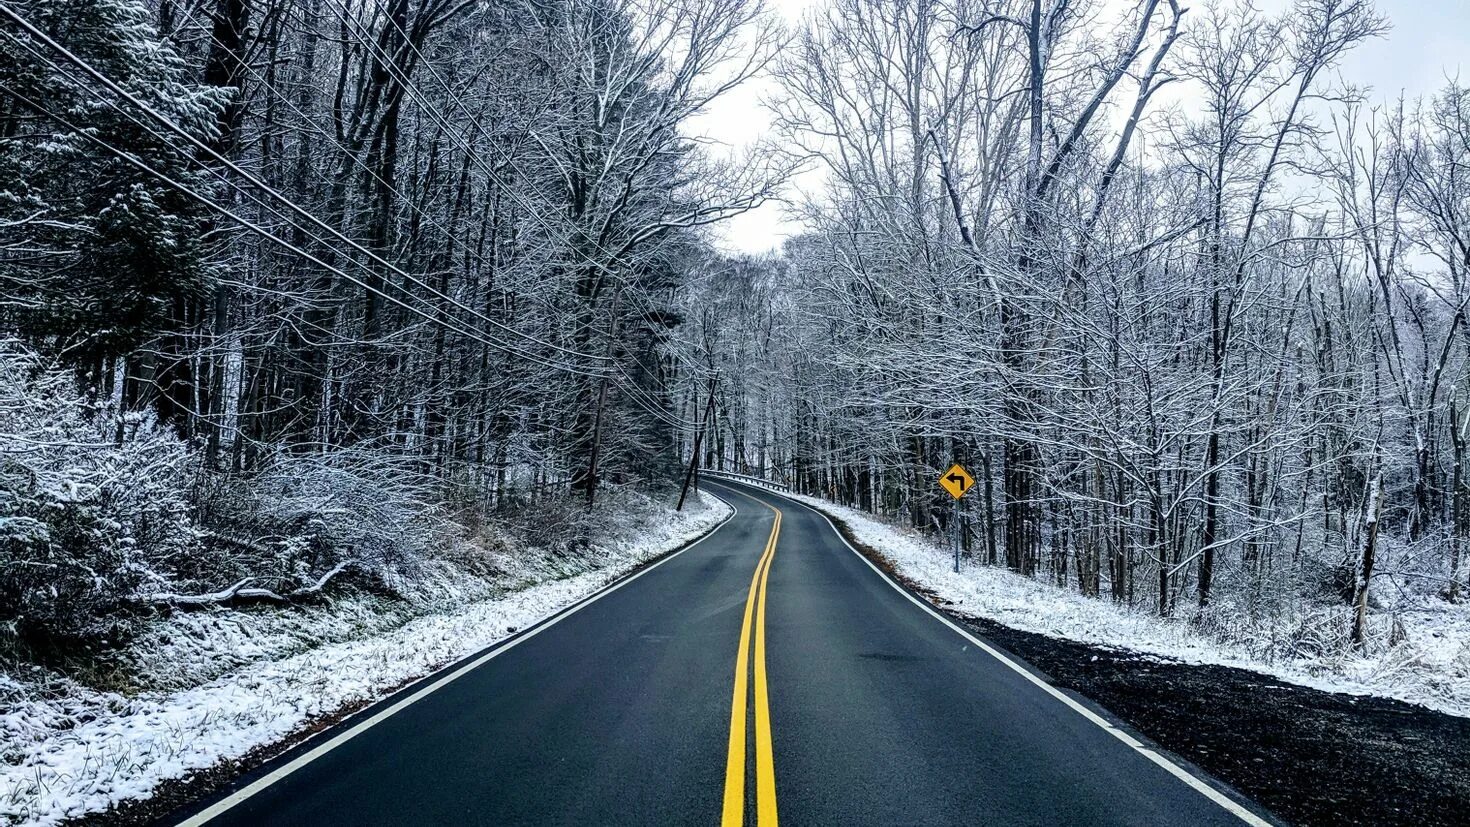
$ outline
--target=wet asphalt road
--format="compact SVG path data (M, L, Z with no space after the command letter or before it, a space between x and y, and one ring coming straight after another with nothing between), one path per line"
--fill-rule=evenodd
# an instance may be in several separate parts
M798 503L752 488L709 484L738 510L734 518L696 545L559 619L230 807L204 811L216 825L307 825L720 824L731 756L732 700L740 644L748 599L779 508L782 518L765 586L765 658L775 810L787 825L928 824L1039 825L1239 825L1242 820L946 625L900 591L844 544L826 520ZM756 692L751 692L744 722L744 778L745 823L757 823ZM312 747L310 743L240 780L237 790L293 761ZM395 698L343 724L343 730L393 705Z

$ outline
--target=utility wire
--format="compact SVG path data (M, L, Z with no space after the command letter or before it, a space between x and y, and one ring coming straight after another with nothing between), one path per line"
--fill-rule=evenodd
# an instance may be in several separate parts
M537 339L490 318L439 291L357 243L218 153L168 118L117 85L102 73L30 24L11 9L0 5L0 10L36 38L61 54L87 74L226 166L257 187L287 205L292 211L414 283L497 327L534 342L577 357L608 361L609 357L583 354ZM567 370L593 378L608 378L607 373L593 373L546 361L501 342L489 339L469 329L428 314L378 289L284 240L132 156L88 133L83 132L60 116L34 101L7 88L8 93L72 129L128 163L148 173L207 207L216 210L242 226L322 267L369 292L379 296L427 320L487 345L555 369ZM653 397L614 363L620 376L612 377L628 392L627 397L646 412L667 424L677 427L694 427L698 424L678 417L663 409ZM328 241L294 222L277 208L267 203L240 184L230 181L217 170L209 169L217 178L233 186L259 205L339 255L344 253ZM482 169L534 220L550 231L542 218L460 139L458 143L471 159L478 160ZM436 116L448 136L459 137L443 115L422 99L422 93L399 71L396 79L405 86L405 90L425 112ZM87 89L78 80L53 60L37 52L22 40L7 32L9 37L61 73L77 87ZM112 102L102 100L157 138L163 137ZM447 89L448 85L406 35L406 41ZM577 249L586 261L608 274L617 275L604 265ZM367 38L361 39L386 59L386 54ZM466 110L473 125L483 131L476 118ZM354 160L376 178L382 179L353 156ZM450 91L454 102L464 110L464 103ZM367 266L351 256L342 256L360 266ZM448 229L430 219L438 228L449 234ZM617 259L593 241L598 250ZM395 192L408 203L408 199L395 188ZM398 68L389 60L390 72ZM284 101L286 96L271 87ZM483 264L483 257L471 252ZM635 359L643 370L647 367ZM292 103L293 109L305 117ZM507 161L514 168L514 160Z
M404 193L385 180L374 170L353 153L336 137L318 125L285 94L251 65L242 64L268 94L272 93L317 133L337 146L356 166L396 194L416 215L436 229L452 242L458 242L452 230L424 211ZM649 391L643 388L618 365L619 382L639 407L667 424L679 427L697 427L698 423L680 418L659 406L657 398ZM484 267L492 267L478 252L466 246L465 251ZM648 367L640 358L630 356L641 369L647 371ZM211 31L207 36L215 43L222 46ZM507 156L506 163L515 168L514 160ZM194 22L191 14L189 22ZM523 180L530 180L522 175Z
M0 91L22 102L134 167L203 205L218 212L243 227L315 264L353 284L435 324L492 347L500 347L499 343L487 339L470 329L446 321L379 290L360 279L289 242L274 235L267 229L235 212L123 150L72 123L63 116L0 81ZM573 370L581 375L599 379L606 374ZM545 366L569 369L564 366L549 364Z
M554 238L555 230L502 179L493 167L471 149L453 127L446 115L425 98L425 94L360 22L350 16L345 4L333 2L333 11L345 26L351 29L358 42L374 56L420 110L431 117L472 161L535 222ZM478 119L408 35L391 15L384 15L403 38L405 44L444 88L448 99L462 111L470 125L480 132L490 146L501 152L505 164L515 170L522 180L531 181L517 166L514 158L497 147L493 137L486 134ZM697 427L699 423L679 418L658 406L657 401L639 396L645 391L614 363L622 378L616 378L621 387L629 389L629 396L638 406L666 423L680 427ZM580 249L574 244L572 248L583 260L614 279L618 279L618 274ZM633 265L621 260L589 237L588 242L598 251L631 269ZM638 357L630 357L644 371L650 370ZM691 363L695 373L702 374L708 369Z
M14 21L33 37L57 52L114 93L126 100L175 133L264 192L279 200L293 212L395 273L474 314L478 315L493 326L538 344L580 359L605 362L607 357L584 354L537 338L481 314L440 293L430 285L373 252L339 231L216 151L206 143L125 89L87 62L41 31L8 6L0 4L0 13ZM61 69L54 61L44 58L52 66ZM20 39L6 33L15 40L25 45Z
M470 148L451 126L445 114L425 98L424 93L362 24L350 15L350 11L341 0L332 0L333 12L344 25L350 27L361 46L369 50L419 108L434 119L458 145L525 213L551 236L555 236L555 230L510 187L488 163ZM504 164L514 170L521 179L531 183L534 179L519 168L513 156L498 146L460 96L392 15L384 12L379 5L378 10L403 38L404 44L444 89L446 98L463 113L470 126L485 138L488 146L501 155ZM571 250L585 262L616 281L624 281L616 271L573 244ZM595 250L631 272L633 265L607 249L583 232L578 233ZM685 359L688 368L697 375L704 375L708 369ZM632 291L635 302L645 298ZM635 357L641 368L648 369Z

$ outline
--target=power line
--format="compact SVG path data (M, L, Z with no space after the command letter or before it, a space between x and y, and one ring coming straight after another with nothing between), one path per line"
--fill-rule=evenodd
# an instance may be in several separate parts
M426 100L423 92L384 49L356 19L351 18L344 3L333 2L334 12L343 23L351 28L359 43L372 52L420 109L433 118L471 159L533 220L551 235L556 234L538 212L524 203L518 194L501 179L496 171L468 147L453 129L445 115L435 106ZM385 13L384 17L398 32L405 44L442 86L449 101L463 112L470 126L486 138L489 146L500 153L506 165L515 170L522 180L531 181L518 167L514 158L499 148L492 137L486 134L478 119L452 87L393 16ZM573 244L571 249L587 263L615 279L619 276L605 264L596 260ZM582 237L597 251L629 270L633 269L632 265L604 248L595 240L582 233ZM707 372L706 367L690 362L684 357L684 361L694 374L702 375ZM642 370L649 371L648 367L637 356L629 356ZM635 301L644 298L631 291Z
M403 191L384 179L381 175L353 152L338 138L319 125L288 96L253 67L242 61L241 65L254 77L256 81L268 94L272 93L317 134L332 142L353 164L396 195L416 216L438 231L454 245L460 241L451 229L418 205ZM493 270L495 266L468 244L463 244L463 250L483 267ZM215 44L223 46L211 31L206 36ZM188 15L188 22L194 23L193 15L191 11Z
M245 68L268 93L273 93L318 134L331 141L359 168L400 197L416 214L438 230L452 242L456 241L452 231L420 208L400 190L382 178L377 172L351 152L339 139L311 121L310 117L277 87L264 77L252 66L242 63ZM697 423L676 417L657 407L657 401L618 366L619 380L621 386L626 388L639 406L666 423L680 427L694 427ZM491 266L478 252L466 246L466 251L478 262L487 267ZM629 355L642 370L649 370L640 358ZM515 161L506 155L506 163L515 169ZM414 101L422 108L427 108L422 100L415 96ZM207 36L215 43L221 45L211 32ZM696 365L696 374L708 370ZM408 78L399 78L400 83L408 83ZM420 53L420 57L427 63L427 58ZM188 19L193 22L192 13ZM524 180L530 180L522 174Z
M384 68L422 111L431 116L483 172L524 211L526 215L554 237L555 231L536 210L522 200L521 196L500 177L498 172L469 147L453 128L446 115L426 98L425 94L362 24L350 15L350 11L341 0L333 0L333 11L343 23L351 28L359 43L374 54ZM490 148L500 154L504 164L514 170L520 178L535 188L534 180L520 169L514 157L498 146L493 136L486 133L479 120L434 65L392 15L384 13L385 18L403 38L405 46L413 53L444 89L446 99L463 113L469 125L483 137ZM581 238L597 252L630 271L635 269L632 263L609 251L586 233L578 231ZM618 272L573 244L570 250L585 263L619 281ZM695 365L694 370L702 373L703 367Z
M679 418L662 409L655 399L614 363L620 376L609 377L605 372L593 373L550 362L479 334L470 329L427 314L293 245L130 155L89 134L81 133L110 152L208 207L216 210L242 226L328 270L348 281L425 319L492 347L498 348L546 366L595 378L612 378L628 391L627 397L636 405L663 422L678 427L690 427L696 424ZM168 118L117 85L102 73L38 30L9 8L0 7L3 11L31 34L55 50L105 86L216 159L261 190L282 202L294 212L357 250L438 296L500 328L531 341L580 358L610 361L610 357L583 354L537 339L490 318L439 291L357 243L218 153ZM240 191L261 207L271 212L291 226L305 233L315 241L341 255L342 251L323 238L294 222L278 208L266 202L243 186L230 180L217 170L210 168L211 174ZM451 139L460 138L444 116L424 100L420 91L390 60L388 64L405 90L426 113L434 115ZM508 195L522 207L527 216L551 230L534 210L466 145L461 138L457 143ZM53 60L38 53L32 47L13 35L5 34L62 74L77 87L85 89L83 84ZM22 95L6 90L71 129L77 129L60 116ZM163 137L111 101L99 99L157 138ZM614 272L582 251L576 250L584 259L606 273L616 276ZM368 39L362 39L363 43L385 57L381 49ZM380 177L353 155L355 162L381 181ZM364 263L349 255L343 255L355 265L366 267ZM430 63L410 41L408 45L426 63ZM620 261L594 241L592 243L600 251ZM467 112L473 125L484 133L477 120ZM464 103L454 96L454 102L464 110ZM447 82L435 71L435 76L448 88ZM448 229L430 220L448 235ZM477 252L471 251L478 261L484 262ZM285 99L274 87L264 84ZM514 160L506 161L514 169ZM635 358L641 368L648 368ZM393 189L401 197L405 197L397 189Z
M72 123L63 116L0 81L0 90L37 111L43 113L68 129L92 142L137 169L153 176L168 186L227 217L241 226L364 289L377 295L430 322L492 347L500 346L469 329L435 317L393 296L376 289L360 279L283 239L176 179ZM605 373L594 373L548 364L547 367L558 367L590 377L601 378Z
M225 157L181 126L117 84L103 73L34 26L8 6L0 5L0 12L14 21L32 36L66 58L87 74L127 101L255 186L284 204L292 211L393 272L470 312L482 318L493 326L530 341L577 358L604 362L607 357L584 354L536 338L483 315L438 291L412 274L383 258L334 228ZM37 55L60 71L61 66L41 55ZM16 41L25 45L20 39L10 35Z

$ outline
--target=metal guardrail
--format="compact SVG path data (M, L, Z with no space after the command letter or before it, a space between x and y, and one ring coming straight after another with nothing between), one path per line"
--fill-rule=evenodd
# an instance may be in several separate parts
M790 487L786 484L757 477L707 469L701 469L699 473L704 476L738 482L767 488L784 493L790 493Z

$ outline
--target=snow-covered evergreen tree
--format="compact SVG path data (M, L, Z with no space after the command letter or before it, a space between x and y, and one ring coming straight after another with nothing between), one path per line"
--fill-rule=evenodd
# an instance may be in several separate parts
M217 90L190 83L186 67L172 47L160 37L143 4L131 0L24 0L12 8L56 45L32 34L7 17L0 22L0 199L0 289L10 299L2 311L18 331L53 342L74 361L115 356L141 344L167 322L170 302L205 289L210 280L199 242L205 208L164 179L208 196L211 183L183 141L135 105L94 78L60 47L175 124L200 138L211 135L224 96Z

